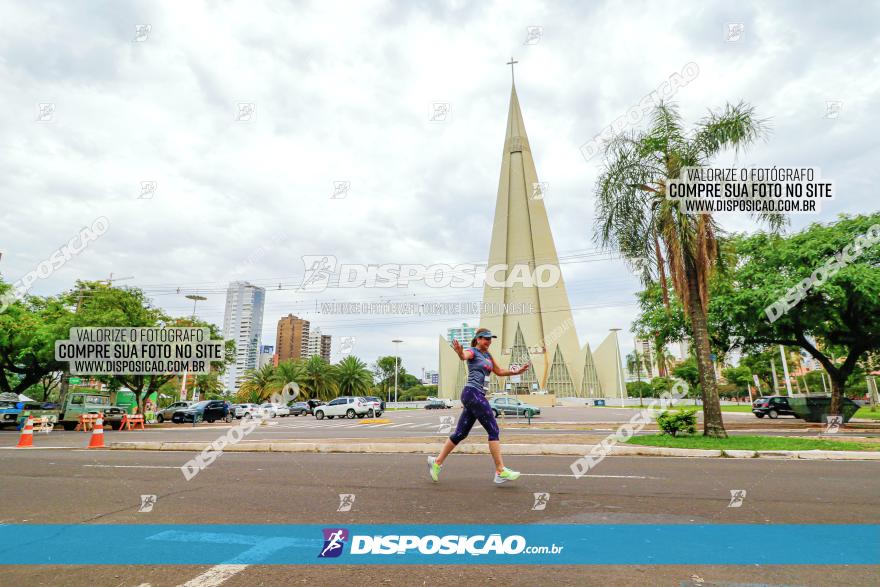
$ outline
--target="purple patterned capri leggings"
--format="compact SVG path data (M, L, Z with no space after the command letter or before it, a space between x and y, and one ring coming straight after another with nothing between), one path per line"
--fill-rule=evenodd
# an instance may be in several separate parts
M467 437L477 419L487 432L489 441L499 441L499 429L491 407L482 391L466 385L462 390L461 397L463 411L458 421L455 431L449 438L456 445Z

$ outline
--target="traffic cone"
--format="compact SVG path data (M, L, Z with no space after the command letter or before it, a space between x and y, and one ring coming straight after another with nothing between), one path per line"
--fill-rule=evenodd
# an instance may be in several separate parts
M33 447L33 425L32 418L29 416L26 421L25 425L22 430L20 438L17 446L18 448L25 447Z
M104 448L103 421L103 415L99 414L94 425L88 448Z

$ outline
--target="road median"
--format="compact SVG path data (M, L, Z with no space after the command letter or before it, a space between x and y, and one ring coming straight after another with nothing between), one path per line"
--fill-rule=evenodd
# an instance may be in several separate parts
M673 448L617 444L607 453L611 456L635 456L713 458L740 458L827 460L861 460L880 461L880 452L858 451L761 451ZM437 454L442 446L441 442L356 442L296 441L279 442L246 441L224 448L229 452L329 453L396 454ZM504 453L512 455L583 456L596 450L597 445L580 444L522 443L504 443ZM209 442L151 442L110 442L108 448L112 450L176 451L199 452L212 446ZM456 449L459 454L488 454L488 445L464 442Z

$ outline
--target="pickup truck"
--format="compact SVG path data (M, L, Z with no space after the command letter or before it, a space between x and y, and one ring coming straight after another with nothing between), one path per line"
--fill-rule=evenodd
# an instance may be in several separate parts
M112 405L110 394L93 390L69 392L62 405L59 420L64 429L70 431L74 430L79 421L79 415L90 413L104 413L104 418L103 424L117 431L120 427L123 416L130 411L127 405Z

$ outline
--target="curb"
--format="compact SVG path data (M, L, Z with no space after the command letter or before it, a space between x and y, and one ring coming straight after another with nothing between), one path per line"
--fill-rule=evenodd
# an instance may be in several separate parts
M766 451L687 449L626 445L616 445L611 448L608 456L635 456L717 458L723 457L741 459L745 458L823 460L863 460L880 461L880 452L854 451ZM328 453L403 454L434 454L441 449L442 443L360 443L356 444L313 442L250 442L227 445L224 450L230 452ZM504 452L511 455L588 456L597 445L563 444L504 444ZM181 451L199 452L212 445L208 442L148 442L110 442L106 448L114 450ZM462 444L457 449L458 454L489 454L488 447L482 444Z

